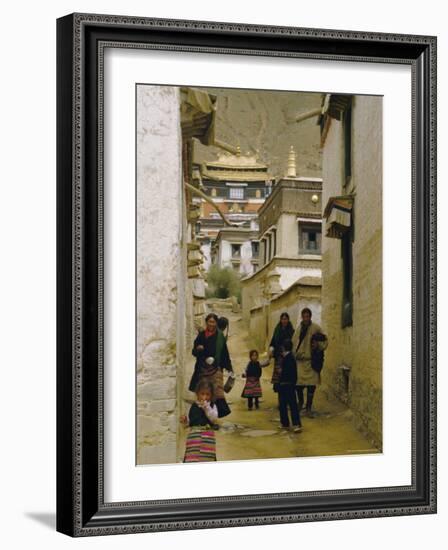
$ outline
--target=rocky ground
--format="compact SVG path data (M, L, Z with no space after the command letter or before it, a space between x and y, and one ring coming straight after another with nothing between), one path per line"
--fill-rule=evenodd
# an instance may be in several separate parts
M272 365L263 369L262 383L263 393L259 410L248 411L246 399L241 398L241 393L244 386L244 380L241 376L248 361L248 350L252 347L240 316L227 310L220 312L213 309L217 314L221 313L230 319L230 333L228 343L230 353L237 378L234 386L228 397L232 413L221 421L221 428L216 432L217 440L217 460L240 460L244 459L341 455L378 452L356 429L353 424L351 411L341 403L327 400L321 391L316 390L315 405L316 416L312 418L302 417L303 432L298 434L280 429L279 417L277 407L277 395L273 392L270 382L272 371ZM262 359L267 356L262 354Z

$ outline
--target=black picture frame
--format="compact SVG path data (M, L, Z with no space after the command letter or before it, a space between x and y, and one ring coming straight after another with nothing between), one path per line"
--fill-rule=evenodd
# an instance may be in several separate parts
M84 14L72 14L57 20L57 328L57 530L70 536L83 536L183 529L190 529L432 513L436 512L436 37L300 28ZM277 56L352 61L409 64L412 69L412 205L413 212L412 259L413 318L412 323L412 435L412 485L405 486L298 493L290 493L157 501L131 502L104 503L102 472L103 337L102 332L103 191L102 184L102 57L105 45L110 43L123 48L156 47L162 49Z

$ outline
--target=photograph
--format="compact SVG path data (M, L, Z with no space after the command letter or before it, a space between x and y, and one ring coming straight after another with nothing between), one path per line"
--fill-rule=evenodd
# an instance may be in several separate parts
M163 464L376 454L383 452L383 330L383 96L342 93L331 91L289 91L164 85L141 82L135 84L135 189L135 266L136 466Z
M448 535L448 477L442 468L448 457L444 420L448 415L448 374L439 337L447 327L444 305L448 303L448 232L443 231L444 205L448 204L448 169L443 152L447 150L448 39L444 3L430 0L420 7L380 0L368 9L355 0L322 0L319 4L278 2L100 1L25 2L5 3L2 33L2 200L2 385L2 546L7 550L80 550L149 549L271 550L283 544L329 550L379 550L396 541L405 550L438 550Z
M432 35L326 29L244 23L76 13L57 19L58 294L57 323L57 530L73 537L368 518L436 513L436 71L437 38Z

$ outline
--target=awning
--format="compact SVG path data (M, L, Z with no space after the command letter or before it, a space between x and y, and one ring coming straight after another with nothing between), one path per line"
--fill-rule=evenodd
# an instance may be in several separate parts
M330 94L325 106L326 107L325 112L327 114L331 117L337 120L341 120L344 112L349 108L352 102L352 95L344 94Z
M324 211L324 217L326 220L325 228L327 237L340 239L351 229L352 221L352 212L354 201L354 195L346 195L344 196L340 196L330 197Z
M181 88L181 119L182 135L184 139L189 139L195 137L205 145L209 145L214 143L214 133L216 106L216 97L203 91L192 88Z
M313 223L318 224L322 224L322 220L323 221L320 217L316 217L312 218L313 217L307 217L299 216L295 219L299 222Z

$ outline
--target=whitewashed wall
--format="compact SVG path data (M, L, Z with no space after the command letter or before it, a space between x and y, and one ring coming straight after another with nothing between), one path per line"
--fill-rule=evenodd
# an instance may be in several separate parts
M326 354L326 373L324 384L330 392L334 393L351 406L357 426L379 449L382 443L382 361L383 357L382 340L383 305L382 286L383 249L382 240L382 119L382 98L375 96L356 96L353 103L352 124L352 177L347 186L343 186L344 178L343 167L344 139L342 122L333 119L328 132L323 154L323 173L324 177L323 204L332 196L353 193L355 197L354 202L353 279L352 283L353 299L353 326L342 328L341 321L343 278L340 240L324 236L322 240L322 260L323 280L322 287L323 327L329 336L329 345ZM351 367L348 391L340 369L341 364Z
M252 256L252 246L251 241L245 241L241 247L241 256L240 273L246 275L252 274L254 270L251 262Z
M207 272L210 267L212 262L211 261L211 245L209 241L208 243L206 243L201 246L201 250L204 256L204 260L203 267Z
M138 86L137 91L137 322L137 403L138 407L137 426L137 464L174 462L176 458L176 435L178 427L176 375L177 328L179 313L177 305L180 290L182 197L181 188L181 142L179 104L179 93L176 88L159 86Z
M250 240L241 243L241 251L239 271L242 275L249 275L253 273L254 269L251 261L252 257L252 245ZM222 267L232 267L232 251L231 242L224 239L220 243L220 248L219 265Z
M230 267L231 265L232 252L231 251L231 243L225 240L222 240L219 250L219 265L222 267Z
M299 279L303 277L321 277L321 262L316 259L316 268L311 268L299 266L278 266L277 270L280 274L280 283L282 290L286 290L289 287Z

